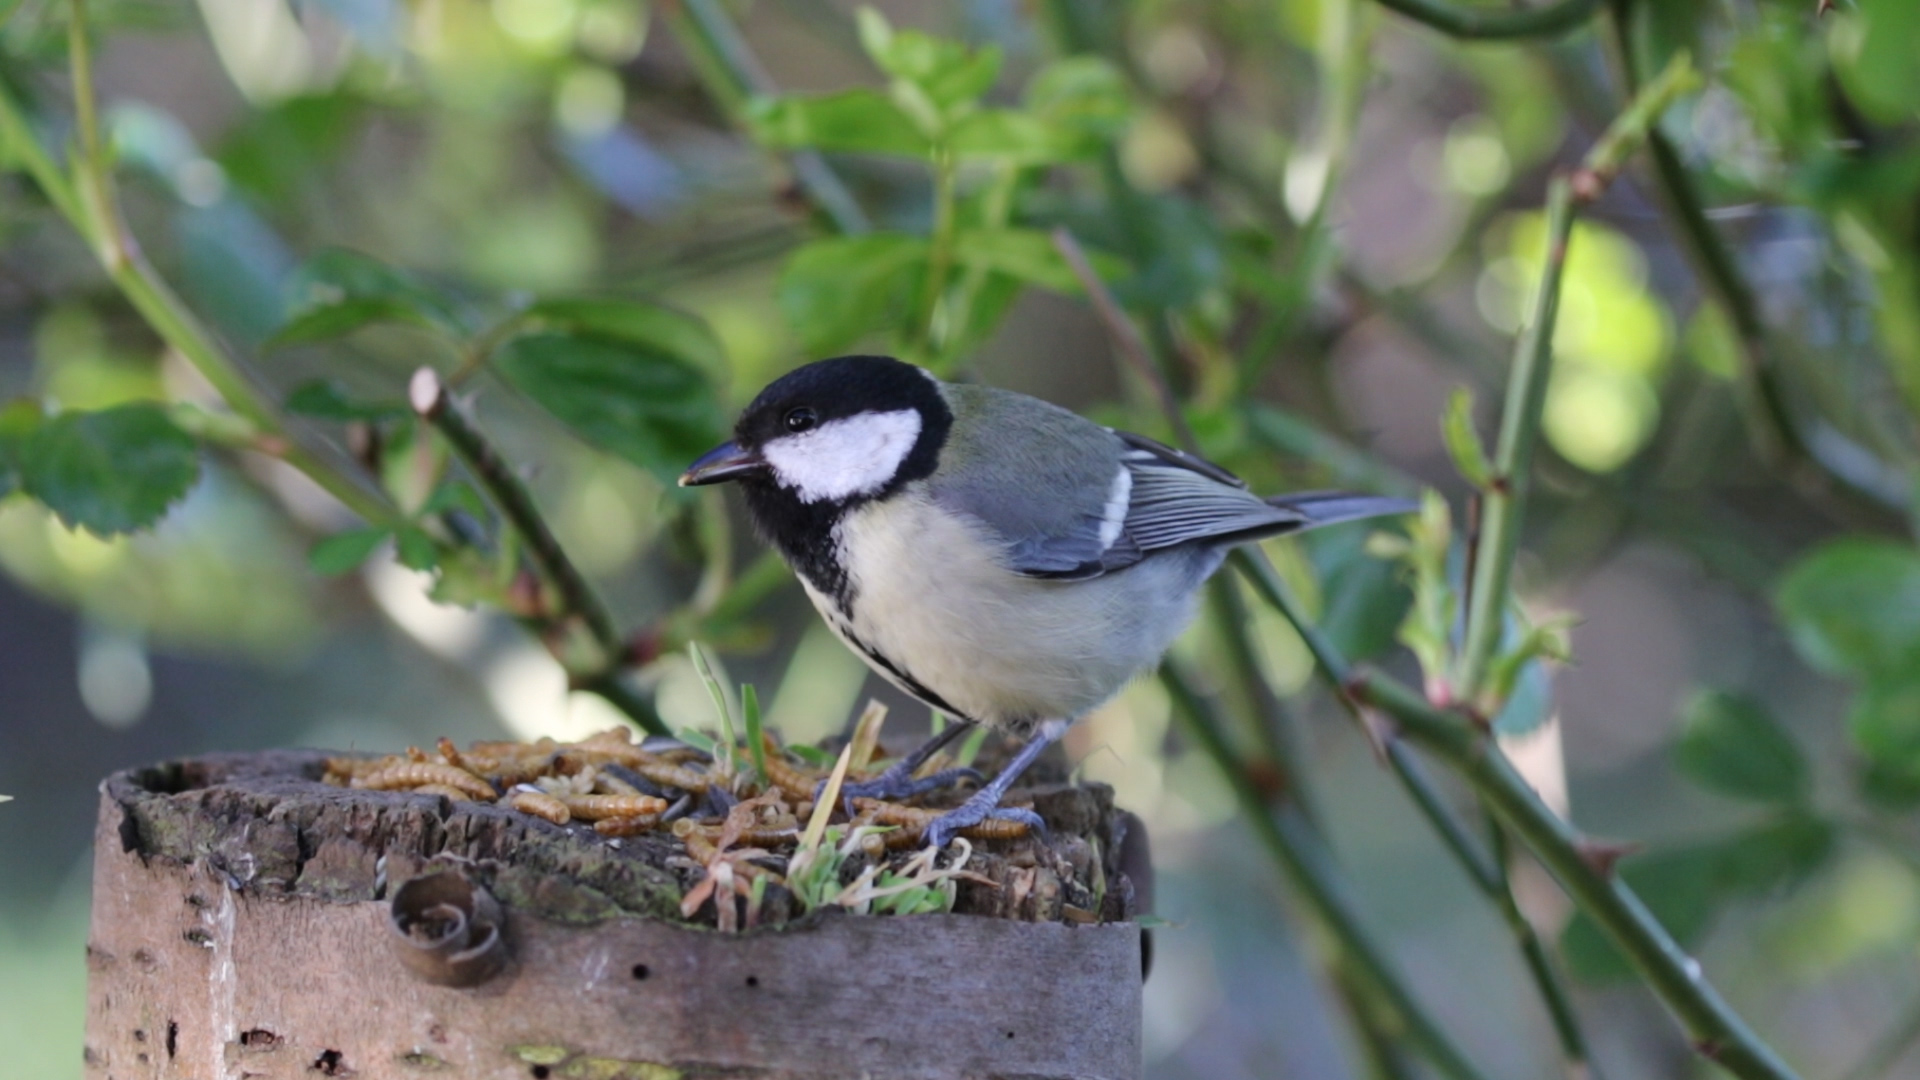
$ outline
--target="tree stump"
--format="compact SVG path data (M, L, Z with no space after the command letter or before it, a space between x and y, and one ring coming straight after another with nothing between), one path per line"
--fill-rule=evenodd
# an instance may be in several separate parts
M343 789L318 783L325 755L311 751L217 756L118 773L103 783L95 856L86 1059L89 1078L467 1077L650 1080L725 1076L801 1080L910 1077L1131 1078L1140 1075L1142 944L1124 864L1145 842L1098 785L1035 790L1035 804L1052 828L1047 842L1095 851L1103 922L1066 923L1017 857L983 864L1000 887L970 886L955 910L991 913L861 917L825 910L735 935L685 923L678 912L683 883L647 836L615 846L584 828L553 826L499 806L452 803L436 796Z

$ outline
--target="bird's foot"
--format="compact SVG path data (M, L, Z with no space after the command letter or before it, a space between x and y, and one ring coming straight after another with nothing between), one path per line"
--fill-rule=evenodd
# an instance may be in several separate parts
M1031 809L998 806L1001 793L988 788L977 793L959 806L941 815L928 824L922 836L934 850L942 850L954 836L963 830L991 820L1024 823L1034 835L1044 836L1047 832L1044 820Z
M842 803L849 817L854 815L854 798L869 798L896 802L956 784L964 779L982 781L983 775L978 770L963 767L943 770L916 779L912 773L919 763L903 758L872 780L843 782L841 789ZM815 786L814 797L817 803L828 782L823 780Z

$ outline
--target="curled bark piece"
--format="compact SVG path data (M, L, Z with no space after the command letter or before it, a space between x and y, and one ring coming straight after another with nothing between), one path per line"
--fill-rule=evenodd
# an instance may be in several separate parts
M473 987L495 976L505 965L509 952L501 930L505 920L497 901L483 888L474 884L456 870L443 870L410 879L396 890L390 903L389 938L395 956L417 977L439 986Z

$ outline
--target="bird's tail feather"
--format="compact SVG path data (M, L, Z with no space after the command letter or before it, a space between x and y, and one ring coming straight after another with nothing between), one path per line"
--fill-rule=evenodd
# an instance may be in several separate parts
M1416 512L1419 504L1413 500L1334 491L1296 493L1270 497L1263 500L1272 506L1300 514L1306 520L1298 527L1304 529L1379 516Z

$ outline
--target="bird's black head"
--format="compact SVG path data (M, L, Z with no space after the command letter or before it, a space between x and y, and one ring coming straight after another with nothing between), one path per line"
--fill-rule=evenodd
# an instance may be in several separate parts
M817 586L829 587L807 563L824 556L834 523L851 507L892 493L906 483L932 474L953 419L936 379L918 367L885 357L853 356L819 361L794 370L766 387L740 416L732 440L696 461L679 480L684 487L738 480L742 484L755 522Z

